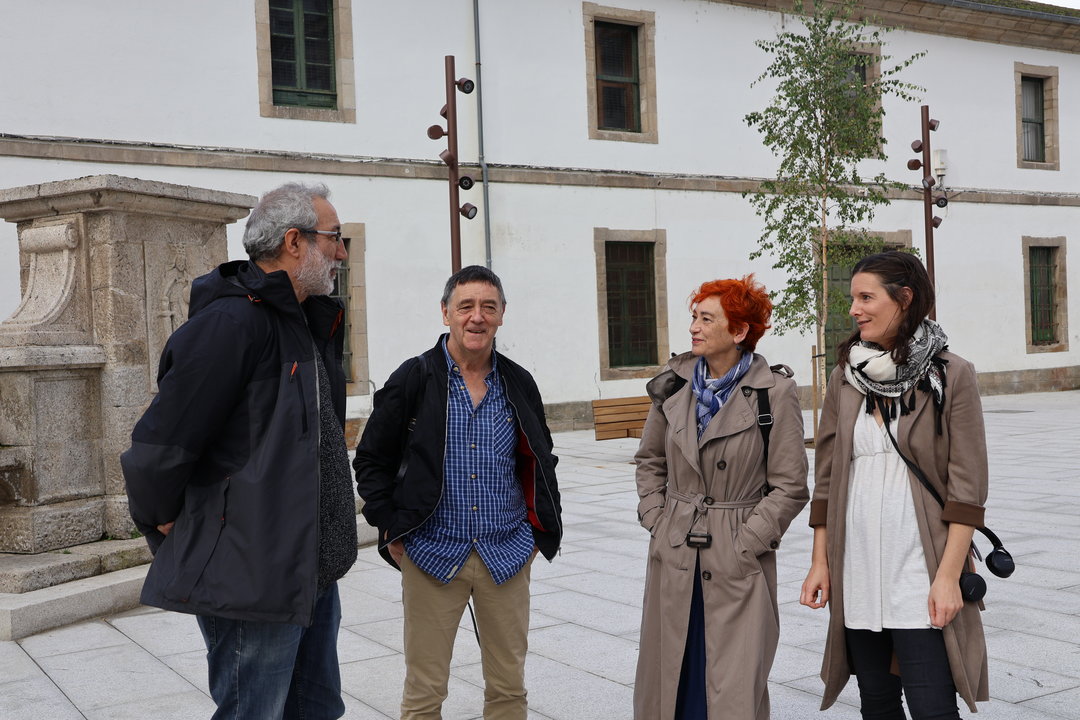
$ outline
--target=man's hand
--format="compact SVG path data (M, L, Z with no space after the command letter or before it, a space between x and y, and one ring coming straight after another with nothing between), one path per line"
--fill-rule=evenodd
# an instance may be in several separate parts
M388 544L388 550L395 563L396 563L400 566L405 550L402 540L396 540Z
M395 563L400 566L402 557L404 556L404 547L403 543L400 539L390 542L387 546L388 551ZM384 540L389 538L389 531L384 531Z
M175 521L156 526L158 531L164 536L168 536L174 525Z

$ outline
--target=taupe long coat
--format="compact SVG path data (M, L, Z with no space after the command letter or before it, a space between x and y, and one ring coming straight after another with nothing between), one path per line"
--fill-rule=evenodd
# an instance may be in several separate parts
M983 415L973 365L953 354L945 351L939 356L948 361L941 436L937 434L932 397L917 389L915 412L901 416L891 426L902 452L917 465L946 502L944 511L912 473L908 473L929 576L932 583L945 548L949 521L982 526L988 486L988 470ZM859 412L865 412L865 396L847 382L839 367L832 374L826 396L815 452L815 483L810 525L826 525L830 583L830 623L821 673L825 688L821 709L831 706L850 677L844 634L844 604L843 571L846 510L854 425ZM989 700L986 651L979 603L967 603L943 633L956 690L974 713L976 701Z
M651 531L634 701L636 720L669 720L673 718L686 639L696 559L700 551L706 632L707 692L710 719L763 720L769 717L767 682L779 636L775 557L783 532L809 499L802 416L790 370L783 375L772 372L763 357L757 355L737 387L698 440L691 377L696 358L688 353L678 356L647 386L654 400L636 457L639 517L643 526ZM774 422L770 437L767 480L773 491L761 500L766 478L762 438L757 422L757 388L768 388ZM698 551L684 544L690 529L712 534L712 547ZM678 375L687 382L670 395ZM740 507L721 507L726 502Z

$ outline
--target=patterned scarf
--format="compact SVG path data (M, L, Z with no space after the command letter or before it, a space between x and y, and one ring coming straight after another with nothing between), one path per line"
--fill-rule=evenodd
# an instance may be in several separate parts
M873 413L874 396L885 398L899 398L900 412L905 415L915 409L914 387L933 393L935 405L940 411L944 403L945 373L945 362L935 356L947 347L948 338L936 322L925 318L917 329L909 344L909 356L907 362L899 366L894 363L890 352L878 344L860 341L851 346L847 365L843 368L848 382L867 397L867 413ZM893 417L895 417L895 405L890 402ZM903 396L910 392L909 398L906 403Z
M700 357L695 366L692 378L692 390L696 398L697 434L699 439L712 418L725 403L738 382L750 367L753 357L752 353L743 351L738 363L721 378L707 378L708 365L704 357Z

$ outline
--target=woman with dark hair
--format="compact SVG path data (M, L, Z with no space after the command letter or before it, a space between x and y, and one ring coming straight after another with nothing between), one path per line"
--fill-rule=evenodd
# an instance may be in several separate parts
M676 357L646 386L653 401L636 457L639 522L651 533L634 699L634 716L639 720L730 718L764 720L770 716L767 682L779 637L775 552L787 527L809 499L802 416L791 369L770 365L753 350L769 324L772 308L765 288L749 277L704 283L690 299L692 350Z
M947 337L938 325L926 317L934 304L934 291L922 262L909 253L892 251L864 257L853 269L850 312L859 329L839 347L839 361L828 386L816 447L815 484L810 519L814 532L812 564L801 591L800 603L814 609L830 605L830 621L821 675L826 685L821 709L831 706L853 672L858 681L863 719L904 720L903 697L914 720L958 719L957 692L974 713L976 701L988 700L986 649L978 602L963 602L958 580L968 561L974 528L983 524L988 475L983 419L973 365L947 350ZM909 468L908 462L918 468L944 501L943 508Z

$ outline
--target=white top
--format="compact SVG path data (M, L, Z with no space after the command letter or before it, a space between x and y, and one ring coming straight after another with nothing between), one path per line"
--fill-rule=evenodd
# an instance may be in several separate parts
M897 629L921 629L930 627L928 604L930 581L918 527L906 464L896 451L883 426L879 426L873 415L861 411L853 432L853 456L850 468L843 577L845 624L846 628L880 631L884 628Z

